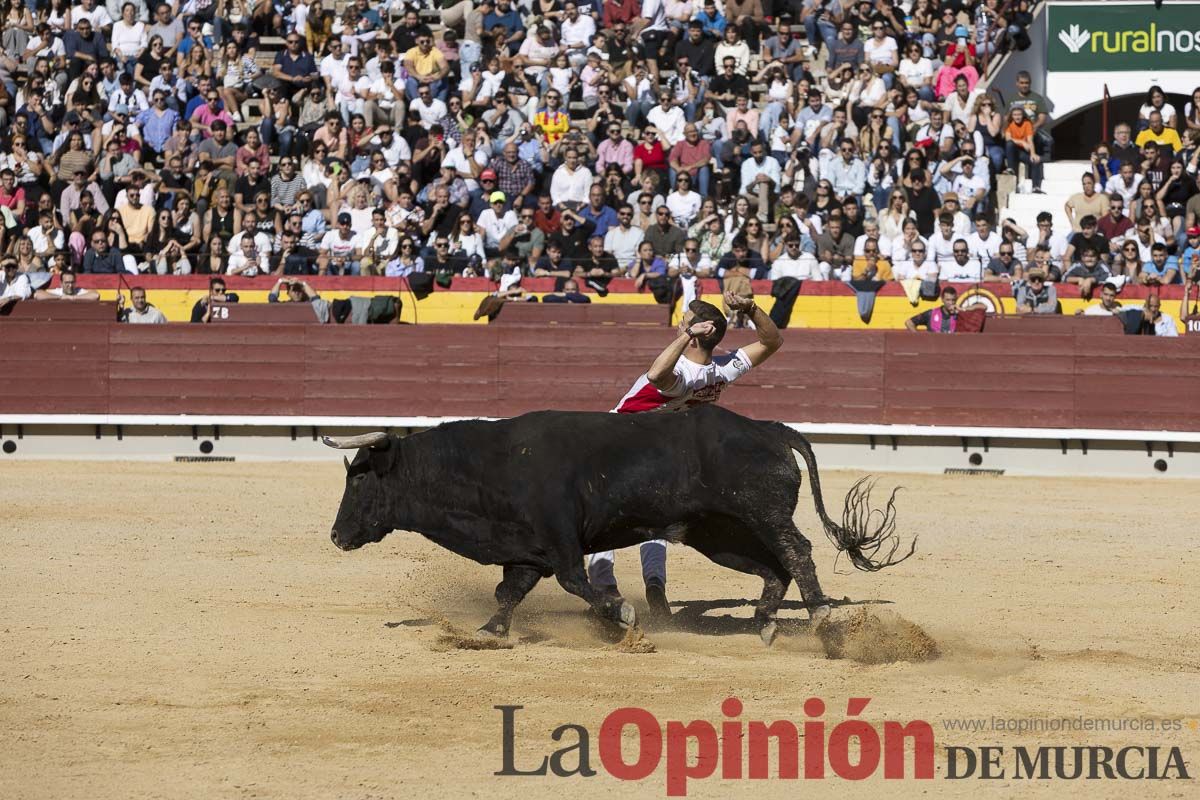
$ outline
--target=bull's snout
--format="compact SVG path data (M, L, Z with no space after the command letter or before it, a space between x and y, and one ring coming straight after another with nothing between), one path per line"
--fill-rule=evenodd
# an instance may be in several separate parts
M339 542L338 531L335 529L331 530L330 538L333 544L344 551L350 549L347 545L340 541Z

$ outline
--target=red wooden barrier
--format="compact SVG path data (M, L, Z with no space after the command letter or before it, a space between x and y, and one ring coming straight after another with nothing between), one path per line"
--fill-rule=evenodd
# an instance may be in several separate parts
M79 321L106 322L115 321L117 305L114 301L80 301L52 299L48 300L28 300L14 303L0 319L15 321L22 320L57 321Z
M3 327L5 346L0 357L0 413L105 413L344 416L505 416L543 408L604 411L610 409L665 345L670 331L624 326L326 326L299 324L204 326L123 326L110 323L62 322L51 325L10 320ZM959 336L798 329L786 331L784 350L725 393L723 403L744 414L794 422L841 422L982 426L1200 430L1200 344L1200 340L1072 334ZM732 330L725 344L733 348L754 339L751 332Z

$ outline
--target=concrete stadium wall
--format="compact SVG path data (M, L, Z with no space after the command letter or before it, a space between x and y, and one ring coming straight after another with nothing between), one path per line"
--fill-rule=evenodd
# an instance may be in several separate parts
M664 345L664 332L612 327L436 326L345 327L308 325L132 326L91 322L38 323L9 320L2 327L7 344L1 357L0 414L153 414L354 417L387 416L506 416L544 408L603 411L611 408ZM942 336L891 331L860 332L795 330L786 332L786 346L775 358L727 391L722 403L749 416L795 422L1001 427L1200 431L1200 408L1190 400L1200 394L1200 341L1074 333L1031 335L998 334ZM751 340L753 335L738 330L729 336L730 345Z

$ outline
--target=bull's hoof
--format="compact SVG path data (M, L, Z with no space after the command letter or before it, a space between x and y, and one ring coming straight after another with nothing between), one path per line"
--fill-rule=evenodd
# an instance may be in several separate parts
M634 627L637 623L636 611L632 605L627 602L622 601L618 612L619 618L619 625L624 629L628 629Z
M809 609L810 621L814 627L818 625L830 616L832 610L830 605L823 604Z
M477 636L501 639L508 638L508 627L501 623L494 621L490 621L477 630Z
M777 635L777 623L772 620L764 625L759 631L760 638L766 647L771 647Z

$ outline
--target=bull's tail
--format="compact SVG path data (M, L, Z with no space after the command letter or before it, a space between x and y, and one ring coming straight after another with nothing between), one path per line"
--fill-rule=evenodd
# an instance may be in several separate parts
M895 497L898 489L893 490L883 510L870 507L870 495L876 481L869 477L861 479L852 486L845 499L841 525L828 516L824 507L817 464L811 445L805 437L785 425L779 424L791 449L801 454L807 467L814 504L827 536L838 550L846 553L856 568L865 571L877 571L903 561L915 552L916 536L912 541L909 550L901 555L901 541L895 532L896 520Z

